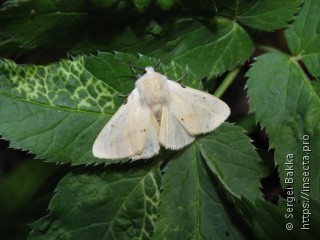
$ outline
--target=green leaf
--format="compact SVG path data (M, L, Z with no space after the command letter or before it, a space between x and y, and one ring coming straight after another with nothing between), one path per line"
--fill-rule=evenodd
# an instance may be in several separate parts
M105 161L95 159L92 154L92 145L100 130L125 99L118 96L120 94L128 94L133 88L135 78L129 67L123 64L131 64L143 67L150 65L154 66L157 61L154 59L143 57L138 58L131 55L102 53L94 57L78 57L72 61L65 60L46 66L24 65L20 66L11 61L0 61L0 134L12 142L10 147L29 150L40 158L56 162L70 162L74 165L83 164L101 163ZM186 73L183 83L199 88L199 82L195 81L195 77L189 70L185 70L172 62L169 66L163 65L161 72L173 79L179 79Z
M308 216L310 225L310 229L306 230L302 230L303 225L302 220L302 211L300 203L288 202L282 199L275 205L269 202L264 202L261 200L257 200L254 204L243 197L241 201L237 201L238 206L242 209L244 219L246 219L255 236L255 239L269 240L276 239L282 239L286 240L295 239L317 239L319 233L318 228L319 219L318 219L312 215L314 214L319 217L319 203L310 199L312 207L310 210L312 214ZM293 213L288 211L289 208L293 209ZM290 231L290 224L294 227ZM288 225L288 231L286 228Z
M259 179L263 177L263 172L262 163L252 144L250 144L250 140L247 136L243 134L243 130L239 127L226 123L225 123L211 134L203 137L199 140L200 144L201 153L204 157L210 169L218 178L225 189L233 196L239 198L243 196L254 202L257 199L262 198L262 193L259 191L260 185Z
M150 4L150 0L132 0L133 3L136 8L139 12L144 12L149 5Z
M202 82L201 84L201 79L197 79L194 73L187 67L184 68L179 65L173 61L168 62L167 64L163 64L160 59L150 58L139 54L139 58L134 55L126 53L121 53L117 52L115 55L115 59L117 59L120 63L124 63L128 65L128 67L133 64L138 67L143 68L149 66L153 67L157 66L160 62L162 63L160 67L159 71L170 79L174 80L178 80L185 85L198 89L203 89Z
M114 37L111 41L109 35L99 36L96 41L90 36L73 49L73 52L77 53L85 51L93 52L97 49L108 51L118 50L135 54L137 52L155 57L161 59L167 56L173 50L172 55L168 58L183 66L188 65L192 72L196 73L197 77L200 79L206 76L212 77L222 73L244 63L250 56L253 50L253 45L249 36L236 22L223 18L215 18L212 22L204 21L202 22L191 19L180 19L168 26L164 26L167 30L162 32L161 36L153 36L148 35L141 37L137 37L135 32L131 28L127 28L122 32Z
M124 1L118 0L76 0L62 1L40 0L7 0L0 9L0 53L12 54L13 53L20 54L40 47L45 48L52 47L60 50L71 47L80 41L85 33L89 31L92 36L100 31L105 32L105 28L109 39L117 31L121 32L125 22L130 22L134 21L138 23L137 17L145 11L149 6L150 0L128 0ZM103 27L100 26L103 21Z
M300 192L302 189L311 188L310 193L315 199L319 197L319 191L320 173L318 169L320 157L320 152L317 150L320 143L320 97L313 87L310 81L296 61L295 59L281 53L269 53L259 57L247 74L249 78L247 85L251 111L255 111L257 120L265 127L270 137L270 147L275 148L275 161L279 168L282 186L287 187L293 187L296 192Z
M265 31L272 31L278 29L283 28L288 26L288 22L293 20L293 16L298 10L299 5L301 5L303 1L301 0L284 0L280 1L276 0L235 0L229 1L217 0L216 3L219 15L226 16L232 18L234 18L241 23L252 28Z
M226 207L232 203L225 200L224 195L239 199L242 195L239 189L238 181L230 181L222 176L216 169L221 169L225 175L234 174L236 178L242 176L241 180L249 184L244 194L252 199L259 198L259 179L262 175L261 169L258 165L260 161L253 149L248 138L244 136L243 130L230 124L224 124L211 134L204 136L182 151L174 152L163 170L164 174L160 193L160 171L156 164L139 163L127 165L120 167L112 166L102 172L98 171L91 171L69 174L61 181L56 190L56 194L49 207L51 211L49 215L33 224L33 230L29 239L55 239L59 238L76 239L143 239L215 239L231 238L236 239L244 239L243 235L235 225ZM242 162L247 161L247 167L243 168L235 161L235 153L242 157L236 160ZM157 222L151 221L155 216L158 216ZM231 149L226 146L231 140ZM157 205L160 200L161 204L158 211ZM224 194L219 189L222 185ZM232 154L224 154L229 150ZM145 207L146 203L150 203L149 207ZM238 167L238 174L234 169ZM149 225L144 224L144 219Z
M60 40L65 43L69 43L75 40L74 36L83 27L88 14L86 11L86 6L85 1L80 1L76 0L66 1L36 0L29 1L19 0L10 0L5 3L3 8L0 9L0 52L17 52L21 54L21 50L30 49L40 46L48 46Z
M210 180L210 176L206 167L200 156L200 152L196 149L195 145L191 145L177 156L170 160L165 169L165 175L162 184L161 203L159 209L159 219L156 224L156 227L153 239L222 239L229 237L231 239L244 239L242 235L238 229L232 225L231 219L228 215L223 202L219 196L215 186Z
M204 136L184 150L172 157L164 169L165 172L162 183L161 202L159 208L159 219L156 224L154 239L242 239L243 235L233 223L226 209L228 203L219 190L219 186L223 185L224 193L233 198L243 195L249 197L254 201L256 198L260 198L261 193L259 189L259 178L263 176L261 169L258 165L260 160L251 145L249 139L245 137L241 129L230 124L223 124L211 134ZM245 167L238 167L245 163Z
M141 164L135 167L120 167L102 171L95 170L87 173L71 173L64 177L55 190L55 195L52 200L49 207L50 211L49 215L32 224L33 228L29 238L33 240L48 239L127 239L131 240L136 239L151 239L152 231L156 220L159 201L160 170L157 164Z
M120 51L136 54L137 52L161 59L167 56L169 52L175 49L173 56L169 58L182 66L188 65L192 71L197 73L199 79L207 76L211 78L244 63L250 56L253 51L253 45L249 36L238 24L231 20L219 17L212 20L205 19L199 20L180 18L161 20L147 18L142 22L138 21L132 11L118 10L115 3L107 1L94 1L90 4L85 1L58 2L34 0L32 1L13 1L0 10L0 51L12 53L18 52L20 54L33 48L48 47L59 43L58 47L71 48L72 53L92 53L96 54L97 50L102 51ZM140 0L133 3L140 11L144 11L149 5L149 0ZM174 1L157 2L163 8L169 8ZM105 22L107 31L100 30L101 22ZM135 23L129 26L122 23L126 21Z
M319 96L320 94L320 81L312 81L311 83L315 91Z
M305 64L307 68L313 76L318 77L320 76L320 70L319 66L320 60L320 30L319 26L320 22L320 15L318 14L320 10L320 2L317 0L306 0L303 6L301 11L290 28L285 31L285 34L291 53L299 59L302 59Z
M164 10L168 10L172 8L176 3L177 0L156 0L156 2L160 8Z
M89 58L80 57L72 61L64 60L58 63L47 66L37 66L31 65L19 66L10 61L2 61L0 65L0 85L1 89L0 96L0 110L1 120L0 134L11 141L11 147L26 149L37 154L37 158L47 158L52 161L72 161L76 164L87 163L94 160L90 150L93 140L92 133L98 134L99 130L119 105L115 98L118 91L113 87L115 83L120 77L115 68L111 68L108 64L114 57L110 54L106 54L100 60L100 65L95 65L95 58L90 62ZM112 78L97 78L99 68L109 73ZM121 85L125 87L129 80L124 78ZM94 68L94 73L90 71Z

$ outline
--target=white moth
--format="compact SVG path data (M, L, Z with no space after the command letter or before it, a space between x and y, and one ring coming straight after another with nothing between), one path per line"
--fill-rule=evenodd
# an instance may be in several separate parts
M211 132L227 119L230 113L228 105L219 99L209 94L189 87L185 87L174 81L168 80L166 76L156 72L152 67L145 67L146 73L136 81L135 88L128 97L126 102L122 105L110 120L104 127L99 134L93 145L93 155L98 158L109 159L117 159L129 157L134 160L139 159L147 159L159 153L160 145L168 149L179 150L194 141L196 135Z

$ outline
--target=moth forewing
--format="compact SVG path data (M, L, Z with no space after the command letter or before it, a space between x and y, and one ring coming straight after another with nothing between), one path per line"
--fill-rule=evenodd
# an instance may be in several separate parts
M143 152L147 138L150 116L150 108L141 104L139 93L135 88L127 98L127 102L122 105L105 126L101 131L95 141L93 147L93 155L98 158L113 159L119 159L141 154Z
M149 127L148 129L146 142L142 153L138 155L133 155L131 158L134 160L142 159L146 159L150 158L159 153L160 148L158 136L159 134L159 127L157 124L157 122L153 115L151 115L150 118L151 118L149 122Z
M183 87L179 84L173 81L168 81L171 100L169 104L169 108L179 121L182 124L189 134L193 135L197 135L210 132L217 128L221 123L225 121L230 114L230 110L227 104L221 100L207 93L191 88L187 87Z

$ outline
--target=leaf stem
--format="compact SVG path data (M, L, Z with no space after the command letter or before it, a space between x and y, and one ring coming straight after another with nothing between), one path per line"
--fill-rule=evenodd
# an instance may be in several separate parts
M238 68L236 68L227 74L227 75L223 81L215 92L214 95L219 98L221 97L231 84L232 83L239 72L240 70L239 66Z

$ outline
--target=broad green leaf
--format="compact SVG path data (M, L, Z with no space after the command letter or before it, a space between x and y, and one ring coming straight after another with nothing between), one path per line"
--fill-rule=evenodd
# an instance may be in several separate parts
M136 9L140 12L144 12L146 10L150 3L150 0L132 0L133 3Z
M239 64L243 64L250 56L253 50L253 45L247 33L237 24L227 19L221 18L215 18L215 20L206 25L199 22L181 21L177 30L173 34L180 42L175 51L173 59L174 61L183 66L188 65L192 71L196 73L199 78L202 78L206 76L210 78L232 69ZM151 53L157 56L162 56L161 49Z
M165 173L162 184L161 202L159 208L159 218L156 223L155 232L153 238L158 240L173 239L227 239L244 239L240 231L234 226L227 212L223 201L219 195L217 190L217 186L213 184L205 164L201 158L200 153L195 144L193 144L172 159L170 161L164 169Z
M299 5L304 1L300 0L239 0L225 1L221 0L217 0L216 3L219 15L226 16L232 18L234 18L242 24L246 25L252 28L265 31L272 31L278 29L283 28L288 26L288 22L293 20L293 16L297 13Z
M50 204L50 214L46 217L33 224L33 230L29 239L93 239L162 239L244 239L243 235L233 221L226 208L235 201L228 202L235 197L239 200L242 190L244 195L254 199L254 195L259 198L259 179L262 175L261 168L257 167L259 161L247 137L245 137L241 129L230 124L224 124L211 134L201 138L193 144L179 152L174 152L163 170L164 175L161 185L162 190L160 193L160 169L154 164L138 163L137 165L131 164L128 170L127 166L110 168L103 171L93 171L69 174L58 185L55 196ZM225 175L235 174L234 168L240 166L235 161L233 165L234 153L226 154L230 149L223 147L210 150L210 148L219 142L220 146L227 145L229 140L238 138L238 142L232 141L232 152L237 152L244 155L240 161L247 159L247 167L238 169L237 177L246 175L247 179L242 178L243 181L249 183L246 190L236 188L239 180L235 178L231 181L221 178L221 173L213 172L214 176L210 171L213 167L208 168L207 163L213 165L207 155L215 155L215 168L222 164L221 168ZM220 186L223 186L224 193L221 192ZM201 155L205 152L204 160ZM158 216L156 222L154 216ZM224 161L230 163L225 165Z
M164 10L168 10L172 8L175 4L178 1L176 0L156 0L156 2L160 8Z
M297 63L295 58L291 58L284 54L276 52L277 53L269 53L259 57L247 74L249 78L247 85L251 111L256 112L256 118L267 131L270 137L270 147L275 149L275 160L280 172L281 182L283 187L293 186L296 192L300 192L303 186L313 190L307 193L315 198L319 198L320 176L319 168L320 154L318 148L320 141L320 97L313 87L310 80ZM299 195L296 199L300 199Z
M20 66L11 61L0 61L0 134L12 142L10 147L29 150L40 158L56 162L70 162L74 165L82 164L99 163L104 162L94 158L91 151L94 140L104 125L125 99L118 96L120 94L128 94L133 89L135 78L129 67L123 64L131 64L143 67L150 65L155 65L156 60L144 57L139 58L124 54L115 54L102 53L97 56L89 57L78 57L72 61L65 60L46 66L24 65ZM163 66L160 72L174 79L180 79L186 73L186 75L182 82L194 87L199 87L199 82L195 82L195 77L187 68L186 72L174 62L167 66ZM112 163L111 160L105 163Z
M144 68L148 66L154 67L161 63L160 69L155 70L158 71L169 79L175 80L180 82L190 87L198 89L203 89L202 82L201 84L201 79L197 79L194 73L187 67L184 68L179 65L173 61L168 62L167 64L163 64L160 59L150 58L140 55L138 57L134 55L126 53L121 53L117 52L115 55L115 59L116 59L121 63L127 64L129 68L132 63L137 67ZM141 76L144 72L140 72Z
M277 205L259 200L253 203L243 197L241 201L237 201L238 206L242 209L242 214L248 223L254 234L256 239L266 240L281 239L285 240L296 239L317 239L319 233L318 229L319 219L315 218L313 215L319 216L319 202L316 202L311 199L310 200L312 206L310 210L311 215L306 214L310 222L310 229L303 230L302 216L302 211L300 203L292 203L293 207L293 212L289 212L290 204L288 201L289 207L285 200L281 199ZM290 229L291 225L294 228Z
M39 48L50 48L62 50L71 48L76 44L81 44L87 36L91 41L95 39L104 39L102 46L107 45L115 39L117 35L121 35L124 29L130 25L135 28L134 35L142 39L149 39L154 32L150 30L146 22L161 21L166 29L169 23L176 19L190 15L190 11L203 12L205 13L210 12L210 19L214 11L211 0L204 4L202 0L199 4L179 2L175 0L159 0L155 1L145 0L80 0L62 1L40 0L7 0L0 9L0 53L10 53L21 54ZM96 48L92 42L90 46L95 54L97 50L104 51L108 50L113 51L122 49L114 49ZM178 4L176 11L169 13L162 11L167 10ZM130 44L134 39L128 39ZM153 41L154 46L158 41ZM84 53L84 49L81 49L81 53Z
M315 91L319 96L320 94L320 81L312 81L311 83Z
M99 64L95 64L96 58L79 57L73 61L64 60L58 63L47 66L37 66L31 65L19 66L10 61L2 61L0 65L0 84L1 88L0 97L0 107L1 125L0 134L11 141L11 147L25 149L37 154L37 158L46 158L50 161L61 161L66 162L71 161L75 164L88 163L95 161L90 150L94 139L92 134L98 134L99 130L119 105L115 97L118 91L114 88L121 77L116 69L125 67L116 64L111 68L109 64L115 58L110 54L106 54L100 57ZM121 85L123 90L129 83L130 79L122 77ZM127 73L123 69L122 74Z
M151 239L152 233L157 215L157 210L159 202L159 197L160 171L157 164L141 164L134 167L120 167L102 171L98 170L89 171L85 173L71 173L64 177L56 188L55 195L52 200L49 207L50 211L49 215L32 224L33 228L29 238L33 240L48 239L120 239L124 240L145 239Z
M69 48L81 40L84 33L89 29L94 30L91 32L107 31L109 38L113 32L123 28L124 22L130 23L140 12L144 12L149 6L150 0L128 0L124 1L118 0L72 0L66 1L38 0L7 0L0 10L0 52L9 53L16 53L20 54L40 47L46 47Z
M0 52L18 52L19 54L26 49L31 49L40 46L48 46L59 40L65 43L69 43L75 40L74 35L79 33L80 29L83 27L88 14L86 11L86 6L85 1L80 1L76 0L66 1L36 0L27 1L23 0L10 0L5 3L3 8L0 8Z
M161 202L159 208L159 219L156 224L154 239L243 239L242 235L233 223L226 209L229 203L228 200L237 197L239 200L242 195L250 198L253 202L260 197L261 193L259 189L260 184L259 180L262 176L262 170L258 165L260 161L249 140L243 133L241 129L230 124L223 124L211 134L202 137L187 148L173 156L164 169L164 175L162 183ZM225 193L229 198L223 198L219 189L222 185Z
M87 51L91 52L97 49L108 51L119 50L123 52L135 53L137 52L150 55L160 59L167 57L182 66L188 65L192 72L196 73L197 77L200 79L206 76L212 77L234 68L237 64L243 64L250 56L253 50L253 45L250 38L243 28L233 21L223 18L216 18L212 21L208 22L204 21L202 22L191 19L180 19L166 27L167 30L162 32L161 36L151 36L137 37L135 33L131 28L127 28L120 34L115 36L111 41L107 35L101 36L95 41L90 35L78 46L72 50L77 53Z
M319 26L320 22L320 15L318 14L320 10L320 1L316 0L306 0L299 14L295 19L294 23L290 27L289 29L285 31L285 34L291 53L299 59L301 58L312 75L316 77L320 77L320 70L319 66L320 62L320 30Z
M243 130L239 127L228 124L224 124L216 130L213 133L199 139L201 153L204 157L210 169L218 178L223 186L228 192L230 194L238 198L244 196L253 202L262 197L262 193L259 191L260 183L259 179L263 177L263 170L260 158L254 149L248 137L243 134Z

